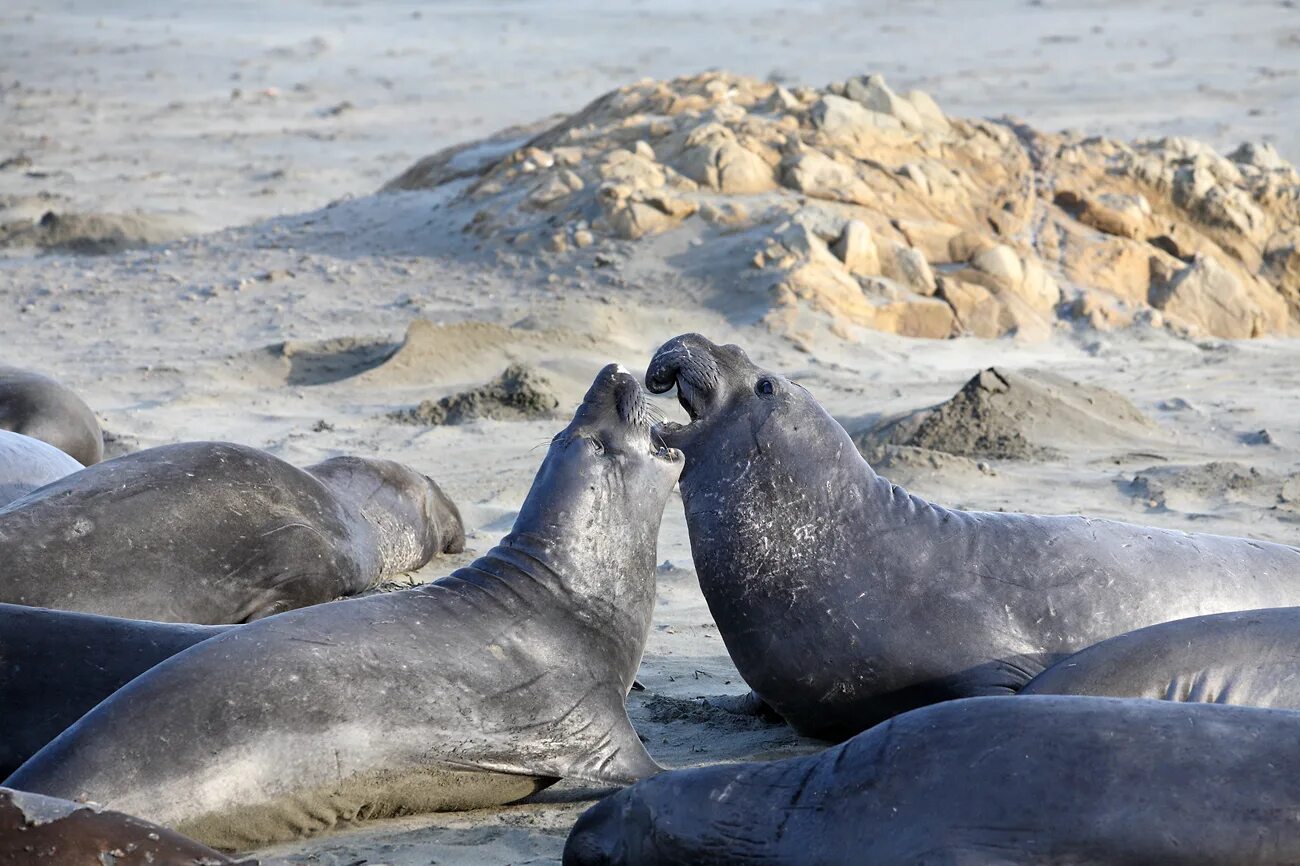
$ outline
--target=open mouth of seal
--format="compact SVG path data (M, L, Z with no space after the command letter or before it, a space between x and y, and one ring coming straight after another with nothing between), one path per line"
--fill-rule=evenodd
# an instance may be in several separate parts
M624 423L646 433L650 455L659 460L670 463L676 463L682 459L681 453L665 443L660 432L664 420L661 410L650 402L638 379L620 366L612 370L615 403L619 419Z

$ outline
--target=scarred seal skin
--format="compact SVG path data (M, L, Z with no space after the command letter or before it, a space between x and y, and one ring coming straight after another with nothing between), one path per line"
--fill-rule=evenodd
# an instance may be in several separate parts
M84 468L78 461L50 444L34 438L5 430L0 430L0 507L3 507L41 487Z
M957 700L909 712L821 753L793 759L666 772L606 798L581 817L566 840L564 866L668 866L674 864L829 866L843 864L1057 864L1061 866L1248 866L1278 866L1300 862L1300 774L1294 772L1300 713L1280 710L1083 697L1016 697Z
M1238 705L1300 710L1300 608L1279 608L1206 615L1151 626L1102 641L1054 664L1029 682L1019 694L1090 695Z
M686 454L681 487L695 565L708 605L738 670L757 695L804 735L841 740L901 712L945 699L1013 694L1047 666L1098 641L1154 623L1215 612L1300 604L1300 549L1252 540L1166 530L1086 517L959 511L932 504L875 475L843 429L803 387L754 364L738 346L718 346L690 333L664 344L648 367L646 382L654 393L675 388L692 421L688 426L664 425L663 440Z
M83 400L67 387L44 375L0 363L0 429L22 434L51 444L86 466L99 462L103 457L103 434L97 418Z
M0 780L14 771L18 766L109 695L159 662L232 627L148 622L0 603L0 724Z
M654 565L660 519L683 462L680 453L661 446L651 435L650 412L636 379L612 364L597 377L571 423L555 437L510 534L486 555L431 585L297 610L233 629L161 663L103 702L17 770L6 784L56 796L81 795L159 822L218 848L243 849L321 830L350 820L495 805L518 800L563 777L603 785L626 784L659 771L629 723L624 703L645 646L655 596Z
M256 860L238 861L165 828L119 812L107 811L93 804L77 803L0 787L0 866L172 866L259 866Z
M0 602L158 621L209 624L238 623L358 593L381 578L420 567L437 553L463 550L464 534L458 510L430 478L393 461L341 456L301 470L259 449L222 442L193 442L147 449L104 462L47 485L0 510Z

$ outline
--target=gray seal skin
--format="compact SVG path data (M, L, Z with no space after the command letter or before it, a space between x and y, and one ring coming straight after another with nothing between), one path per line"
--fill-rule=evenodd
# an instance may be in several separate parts
M1159 529L1084 517L957 511L929 503L873 473L846 433L803 387L754 365L739 347L718 346L694 334L677 337L658 350L645 378L652 392L674 387L693 422L663 427L663 441L686 454L681 486L693 556L703 593L739 672L761 699L804 735L839 741L900 712L945 699L1012 694L1048 665L1101 640L1157 622L1223 611L1300 604L1300 550L1278 544Z
M655 594L655 552L661 514L682 466L681 454L653 442L645 399L635 378L612 365L601 372L569 425L554 439L510 534L486 555L433 584L280 614L212 638L158 665L111 696L23 765L5 784L56 796L80 795L156 821L218 848L244 849L322 830L342 822L442 810L480 808L516 801L563 777L601 785L626 784L659 771L628 721L625 704L647 638Z
M103 436L98 420L83 400L67 387L44 375L0 363L0 429L36 438L55 446L87 467L103 459Z
M1300 710L1300 608L1280 608L1209 615L1154 625L1105 640L1054 664L1029 682L1019 694L1089 695L1227 704Z
M383 577L420 567L436 553L462 551L465 537L457 509L431 479L393 461L340 457L301 470L259 449L227 443L197 442L153 448L109 460L53 483L0 510L0 602L168 622L214 624L243 622L361 592Z
M45 442L26 435L0 430L0 508L36 489L84 468L81 463L57 448Z
M72 802L0 787L0 866L259 866L256 860L236 861L219 852L188 839L168 829L121 813L106 811L94 804Z
M577 820L562 857L565 866L709 864L817 866L835 864L1058 864L1062 866L1246 866L1278 866L1300 862L1300 775L1295 772L1300 714L1293 711L1080 697L968 698L911 711L816 755L771 762L724 765L664 773L604 799Z
M0 603L0 708L0 779L9 775L22 763L105 698L159 662L235 626L209 626L139 621Z

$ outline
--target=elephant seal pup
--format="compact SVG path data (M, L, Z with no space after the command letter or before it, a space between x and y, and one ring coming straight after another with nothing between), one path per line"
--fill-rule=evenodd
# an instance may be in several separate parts
M1300 607L1222 613L1162 623L1110 638L1057 662L1029 682L1019 694L1089 695L1227 704L1300 710Z
M55 446L87 467L103 459L103 435L97 418L83 400L67 387L44 375L14 367L0 364L0 429L36 438Z
M675 387L692 423L664 426L663 440L686 454L681 486L693 555L703 593L739 672L756 694L802 734L840 740L902 711L952 698L1012 694L1051 663L1111 636L1178 617L1300 603L1300 550L1278 544L1158 529L1083 517L957 511L930 504L873 473L847 434L804 388L754 365L739 347L714 345L699 335L684 335L661 347L647 371L647 384L658 393Z
M110 694L159 662L232 627L148 622L0 603L0 708L0 780L9 775L22 763Z
M6 784L57 796L80 794L164 824L215 847L241 849L315 832L349 820L498 805L520 799L563 777L601 784L626 784L659 771L628 721L624 702L645 645L655 594L655 551L662 511L682 466L681 455L654 443L643 394L635 378L612 365L600 373L572 421L553 441L510 534L486 555L433 584L285 613L212 638L158 665L111 696L22 766Z
M165 866L236 866L236 861L219 852L190 840L168 829L121 813L103 810L94 804L78 803L0 787L0 866ZM239 861L238 866L257 866L257 860Z
M1293 771L1300 714L1291 711L1075 697L963 699L906 713L820 754L780 761L718 766L664 773L611 796L587 811L574 826L562 857L565 866L646 866L681 863L776 864L1049 864L1097 866L1293 864L1300 861L1300 776Z
M0 602L168 622L237 623L357 593L383 577L420 567L438 552L463 550L464 535L458 510L431 479L392 461L340 457L301 470L259 449L226 443L197 442L148 449L98 464L47 486L0 511Z
M5 430L0 430L0 508L36 489L84 468L81 463L57 448L39 439Z

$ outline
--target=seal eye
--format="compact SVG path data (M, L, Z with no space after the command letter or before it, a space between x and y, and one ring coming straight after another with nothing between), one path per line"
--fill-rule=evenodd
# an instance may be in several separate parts
M775 388L771 379L765 378L758 380L755 386L755 392L760 396L771 396L774 392Z
M603 455L605 452L605 446L597 439L591 437L588 441L594 454L599 455Z

